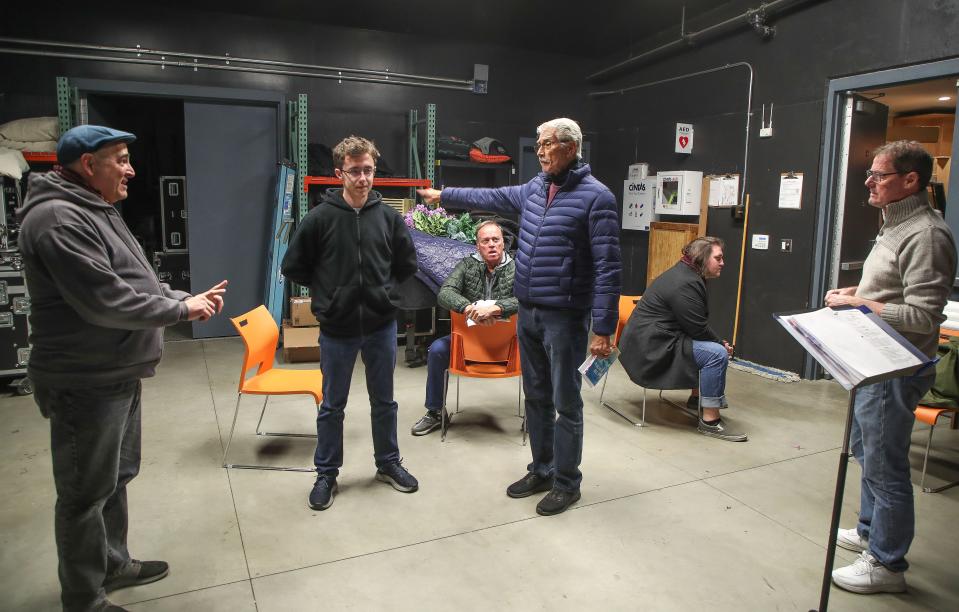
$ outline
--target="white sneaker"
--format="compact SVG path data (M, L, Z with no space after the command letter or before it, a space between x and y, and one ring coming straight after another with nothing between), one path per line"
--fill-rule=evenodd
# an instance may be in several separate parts
M863 551L852 565L837 569L832 572L832 581L842 589L856 593L865 594L884 592L897 593L906 591L906 583L903 572L894 572L881 565L868 551Z
M856 528L848 529L840 529L837 530L837 537L836 544L841 548L855 552L860 553L868 549L868 540L860 536Z

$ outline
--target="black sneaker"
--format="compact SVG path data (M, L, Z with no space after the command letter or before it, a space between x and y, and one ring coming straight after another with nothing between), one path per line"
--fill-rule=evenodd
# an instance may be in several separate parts
M429 411L412 426L411 433L414 436L422 436L428 434L441 427L442 423L440 413Z
M552 489L553 481L552 477L545 478L529 471L526 476L510 485L507 489L507 495L512 498L524 498L540 492L548 491Z
M120 570L106 577L104 581L103 588L108 592L123 588L156 582L166 577L169 573L169 565L163 561L140 561L131 559L130 563Z
M542 500L537 505L536 510L538 514L545 516L555 515L563 512L568 509L571 505L580 499L581 495L579 490L573 491L564 491L553 487Z
M694 418L699 419L699 396L690 396L687 400L685 406L684 411L688 414Z
M748 438L746 434L730 429L725 422L720 419L717 423L709 424L702 420L699 420L698 427L698 431L704 435L732 442L745 442Z
M407 493L411 493L418 490L418 481L399 462L388 464L378 469L375 477L379 481L388 483L396 490Z
M335 478L321 475L317 477L315 483L309 496L309 506L314 510L322 511L327 509L332 505L337 488L337 483Z

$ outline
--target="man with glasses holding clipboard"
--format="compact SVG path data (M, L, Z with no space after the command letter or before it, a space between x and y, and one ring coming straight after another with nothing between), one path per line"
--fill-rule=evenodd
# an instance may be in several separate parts
M827 291L824 304L830 307L866 307L930 358L935 356L939 328L956 273L957 255L952 233L940 215L927 201L926 190L932 171L932 159L919 143L899 140L878 148L864 184L869 190L869 204L882 210L883 224L863 268L860 285ZM856 392L850 443L853 455L862 467L860 519L856 528L838 530L837 545L861 554L853 564L834 570L831 577L836 586L855 593L904 592L906 588L904 573L909 566L905 557L914 536L913 494L908 454L916 404L935 382L932 369L909 376L904 376L861 387Z

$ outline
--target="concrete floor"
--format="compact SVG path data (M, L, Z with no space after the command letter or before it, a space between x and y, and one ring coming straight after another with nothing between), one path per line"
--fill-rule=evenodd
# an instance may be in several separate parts
M504 487L524 474L530 450L521 445L515 381L463 380L462 409L443 444L437 433L415 439L407 432L421 413L426 369L396 369L400 445L405 464L422 484L417 494L402 494L375 480L362 364L357 364L345 431L345 463L335 504L323 513L308 509L311 474L221 469L220 459L232 416L242 345L238 339L169 343L157 377L144 382L143 469L129 489L131 512L130 548L136 556L170 561L171 576L155 584L116 592L110 599L137 611L350 610L808 610L817 606L846 400L839 385L825 381L784 384L730 369L728 419L749 432L748 444L729 443L699 436L688 417L650 397L647 429L637 429L598 404L598 390L583 389L586 408L582 500L564 515L540 518L534 511L538 498L508 499ZM58 609L48 428L30 397L1 397L0 464L0 609L41 611ZM832 589L832 610L959 610L957 570L959 487L935 495L916 492L917 534L910 553L909 594L859 596ZM313 439L254 438L259 402L249 397L243 403L230 459L311 466ZM265 426L268 430L310 432L315 419L308 398L285 397L270 401ZM959 477L959 432L943 427L936 431L930 480ZM638 415L642 393L615 365L606 396L619 407ZM858 506L858 466L850 464L842 525L853 526ZM917 482L927 430L917 425L912 456ZM839 549L836 563L849 563L855 555Z

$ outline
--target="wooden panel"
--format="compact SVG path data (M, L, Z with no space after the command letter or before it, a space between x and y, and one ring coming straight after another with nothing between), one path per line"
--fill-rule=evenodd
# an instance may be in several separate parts
M699 224L654 222L650 224L649 243L649 252L646 283L647 287L659 275L671 267L681 258L683 247L699 235Z

